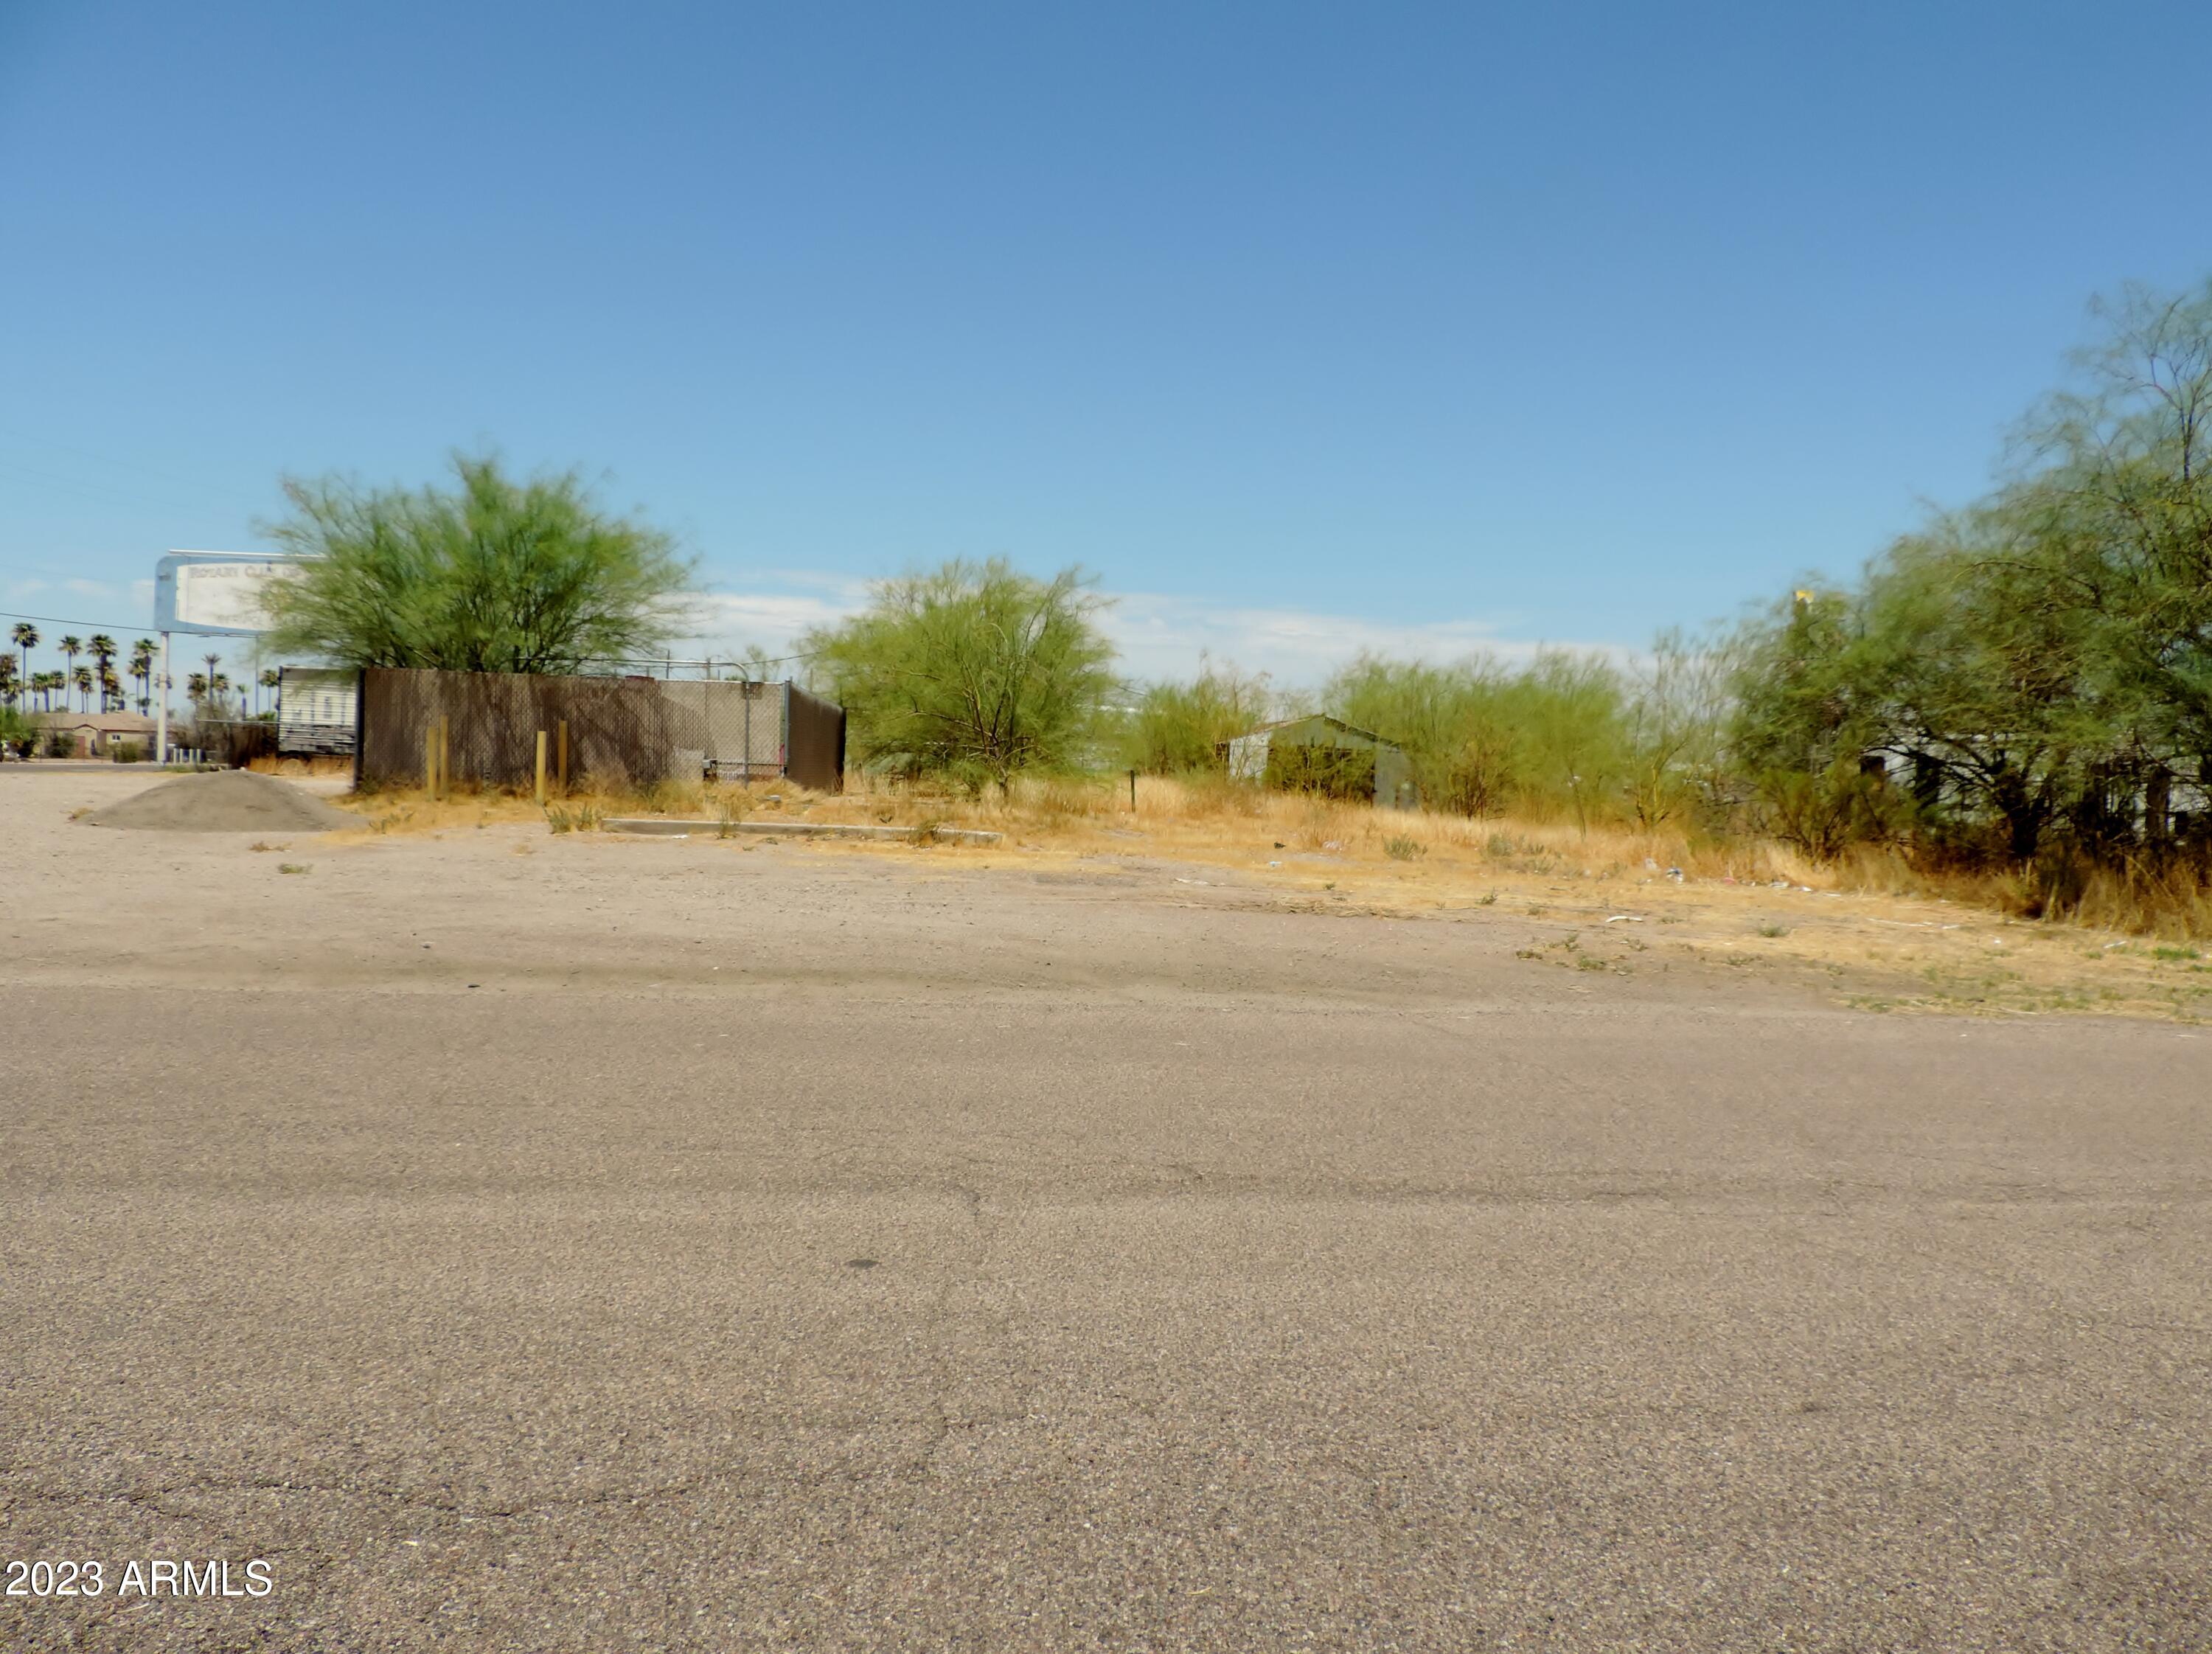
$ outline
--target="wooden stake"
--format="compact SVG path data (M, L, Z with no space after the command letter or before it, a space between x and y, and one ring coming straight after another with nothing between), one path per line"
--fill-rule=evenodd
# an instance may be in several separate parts
M544 730L536 731L535 749L535 797L537 805L542 809L547 802L547 780L548 735Z

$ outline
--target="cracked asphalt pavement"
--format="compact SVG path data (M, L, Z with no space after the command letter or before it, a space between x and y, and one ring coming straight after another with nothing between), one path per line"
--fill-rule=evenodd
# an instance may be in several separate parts
M0 1596L6 1650L2186 1650L2212 1646L2210 1037L2170 1025L1881 1018L1724 972L1589 976L1516 960L1519 921L1332 918L1192 897L1170 877L975 872L958 855L528 838L509 830L289 851L313 871L289 879L229 836L103 835L66 821L108 778L0 777L0 1559L103 1561L100 1596ZM157 1559L268 1562L266 1596L120 1594L123 1568Z

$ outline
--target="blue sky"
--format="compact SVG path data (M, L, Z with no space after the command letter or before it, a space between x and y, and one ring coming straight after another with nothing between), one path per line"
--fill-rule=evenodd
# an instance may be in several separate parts
M2176 288L2212 275L2194 69L2212 45L2212 8L2063 6L753 5L0 3L0 608L144 627L154 560L172 546L252 550L285 471L425 481L453 447L495 447L520 467L575 465L680 535L702 562L702 638L778 648L795 627L850 605L866 578L964 553L1098 573L1133 671L1188 671L1201 647L1303 682L1360 646L1446 654L1547 641L1630 646L1784 590L1801 569L1849 572L1923 510L1984 486L2007 424L2058 376L2090 295L2132 277Z

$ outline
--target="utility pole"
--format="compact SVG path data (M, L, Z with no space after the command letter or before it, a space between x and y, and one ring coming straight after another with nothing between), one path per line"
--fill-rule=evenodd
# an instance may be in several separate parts
M158 685L159 690L155 759L158 765L167 765L168 746L168 690L170 680L170 660L171 634L165 630L161 633L161 652Z

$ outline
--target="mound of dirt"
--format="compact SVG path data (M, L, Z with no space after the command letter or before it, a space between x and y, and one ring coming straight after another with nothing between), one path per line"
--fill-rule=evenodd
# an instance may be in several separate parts
M283 780L239 769L181 775L88 817L90 825L143 830L310 833L360 825L359 820Z

